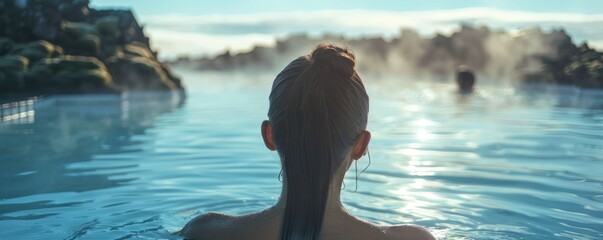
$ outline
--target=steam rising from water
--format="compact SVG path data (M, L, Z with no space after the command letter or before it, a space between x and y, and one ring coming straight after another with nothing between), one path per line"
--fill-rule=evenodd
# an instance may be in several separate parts
M493 31L486 27L464 26L448 36L440 35L430 38L424 38L412 29L403 29L400 34L388 40L379 37L369 38L350 38L334 35L326 35L319 37L310 37L306 35L294 35L283 39L279 39L274 47L256 47L248 52L235 54L227 53L215 57L198 59L182 59L173 63L203 70L220 70L224 71L245 70L258 73L266 70L274 72L280 70L293 59L309 52L317 45L323 43L333 43L350 47L357 57L358 67L362 73L376 75L380 78L391 76L407 76L434 79L449 80L458 65L465 65L477 72L481 78L504 79L521 79L525 74L540 71L542 57L557 57L575 47L570 38L563 30L544 32L539 29L522 30L513 34L503 31Z
M146 30L151 36L153 46L159 49L164 59L172 59L181 55L199 56L204 55L216 55L228 49L234 52L250 51L254 45L274 46L277 38L281 38L294 33L306 33L315 36L325 33L341 34L347 37L372 36L382 36L389 39L399 34L401 28L411 28L417 30L420 35L432 37L437 33L449 34L462 23L476 25L486 25L494 29L504 29L515 33L519 29L539 26L546 30L557 27L563 27L577 42L588 41L591 46L603 48L603 32L599 30L603 22L603 14L541 13L503 10L487 8L468 8L464 9L410 12L330 10L283 13L264 13L221 15L181 16L142 16L142 22L146 24Z

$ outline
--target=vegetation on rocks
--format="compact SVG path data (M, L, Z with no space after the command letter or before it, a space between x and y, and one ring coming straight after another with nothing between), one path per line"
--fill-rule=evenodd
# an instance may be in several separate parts
M0 94L24 94L114 92L125 90L164 90L183 89L181 80L171 72L169 66L158 61L156 53L149 48L149 41L130 10L101 10L89 9L89 0L32 0L28 1L4 0L0 2Z

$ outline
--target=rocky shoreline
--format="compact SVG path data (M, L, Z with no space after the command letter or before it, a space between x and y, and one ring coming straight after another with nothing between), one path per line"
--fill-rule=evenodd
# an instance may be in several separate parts
M149 47L149 38L145 36L143 29L130 10L98 10L89 8L89 0L0 0L0 94L7 95L106 93L118 93L129 90L148 90L157 91L174 90L182 94L184 89L181 79L172 72L167 64L159 61L156 53Z
M521 29L513 33L481 26L464 25L450 34L438 34L432 37L424 37L412 29L401 29L400 34L390 39L379 37L350 38L337 35L309 36L305 34L292 35L278 40L274 47L258 46L250 51L233 54L228 51L214 57L196 58L189 56L181 57L171 64L203 70L218 71L244 70L259 71L279 69L296 57L309 51L319 43L330 42L348 46L353 50L358 58L358 65L361 72L378 76L396 77L403 76L448 81L453 77L458 66L465 65L474 71L479 79L484 79L518 81L522 83L550 83L564 85L572 85L585 88L603 88L603 54L584 43L576 45L567 32L562 29L556 29L545 31L539 28Z

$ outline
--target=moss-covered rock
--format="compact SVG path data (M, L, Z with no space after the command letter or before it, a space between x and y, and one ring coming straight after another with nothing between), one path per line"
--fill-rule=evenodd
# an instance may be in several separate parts
M589 47L588 44L584 43L578 47L574 47L573 51L567 54L562 54L556 57L541 58L542 71L530 74L526 74L523 79L527 82L543 82L578 86L586 88L603 88L603 53ZM568 48L565 44L562 48Z
M64 18L69 21L85 21L90 13L89 4L90 0L71 0L69 1L54 1L55 6L56 5L57 9ZM44 0L41 2L48 1Z
M95 57L64 55L63 49L46 41L41 40L32 42L16 44L10 50L11 54L0 57L0 69L3 73L3 89L24 89L42 92L95 92L113 90L117 86L124 90L158 90L183 89L180 79L174 75L167 65L158 62L154 54L145 44L138 42L122 45L105 45L98 55L102 61ZM89 39L96 42L98 38L93 33L97 30L91 29L89 25L71 25L73 37L82 34L77 40L80 45ZM94 49L101 46L100 42L91 44ZM109 72L103 61L111 68ZM114 85L113 78L117 84Z
M107 66L114 79L115 84L120 87L129 89L152 90L163 90L176 89L177 87L169 78L158 62L144 57L129 55L125 55L121 57L114 57L107 60Z
M55 45L43 40L37 40L39 41L28 42L30 43L19 44L15 45L11 51L12 54L20 55L26 57L30 62L34 62L44 58L50 57L55 51Z
M603 88L603 53L597 51L591 48L586 44L584 44L579 47L579 52L573 56L567 62L566 66L563 68L565 76L570 79L572 83L580 87L593 88Z
M28 59L22 56L16 55L5 55L0 57L0 92L10 92L23 89L24 85L22 73L26 71L29 63Z
M101 44L101 40L98 36L94 35L83 35L78 41L76 46L77 46L82 50L81 55L90 55L94 56L95 55L99 52ZM91 54L83 54L87 52Z
M4 55L10 52L13 47L14 47L15 43L12 39L3 37L0 37L0 55Z
M184 89L181 78L174 74L169 65L165 63L160 63L161 67L166 74L169 79L173 82L177 89Z
M580 61L575 61L568 65L564 70L565 74L566 74L572 78L579 79L584 79L588 77L588 70L587 66L584 62Z
M17 55L5 55L0 57L0 92L11 92L20 90L24 88L24 84L22 74L24 72L27 70L29 62L27 58Z
M112 58L113 57L122 57L124 54L123 48L120 46L112 45L108 45L110 46L103 46L99 54L99 58L104 62L108 59Z
M58 56L64 55L64 51L62 47L58 46L55 46L54 50L51 54L50 57L53 58L60 57Z
M23 90L23 94L77 93L101 91L117 89L113 82L114 78L119 82L120 90L139 90L148 89L153 90L181 88L180 80L166 67L157 60L157 54L150 49L148 37L143 33L143 28L130 10L101 10L89 9L89 0L36 0L22 1L12 0L0 1L0 94L11 93L16 90ZM105 64L111 65L111 75Z
M121 36L122 32L119 25L119 18L116 16L107 16L101 18L96 21L94 25L102 40L111 43L116 43Z
M7 92L11 93L15 91L19 91L23 89L24 87L24 82L22 77L23 76L14 72L4 72L0 71L0 92Z
M66 55L59 58L51 59L50 62L53 63L55 68L59 70L73 70L86 69L84 70L93 69L106 69L105 65L95 57L75 56Z
M86 23L70 23L65 24L64 34L60 41L64 47L67 54L90 56L96 56L100 50L101 44L101 39L96 29L93 25Z
M18 55L3 55L5 56L0 56L0 71L3 72L25 72L27 69L29 64L29 60L26 58L22 56Z
M151 59L155 59L155 56L147 46L139 42L132 42L132 43L124 45L123 48L123 53L128 54L136 56L143 57Z
M88 23L78 22L66 22L64 28L64 34L72 38L77 38L81 36L90 34L94 35L98 35L98 33L94 25Z
M104 69L81 69L77 70L62 70L54 74L49 80L50 81L57 86L62 83L61 89L72 89L78 92L101 92L113 89L112 88L112 79L109 73Z
M115 87L112 82L112 78L104 64L94 57L72 56L67 55L58 58L46 59L38 62L31 67L28 73L26 84L31 88L42 90L48 90L58 92L76 92L81 93L114 91Z
M589 64L588 67L589 74L593 77L600 80L603 80L603 60L597 60L599 61L594 61Z

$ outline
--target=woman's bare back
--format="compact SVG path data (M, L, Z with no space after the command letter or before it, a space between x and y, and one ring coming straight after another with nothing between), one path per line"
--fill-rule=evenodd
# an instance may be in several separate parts
M197 217L189 222L179 233L186 239L209 240L219 239L248 240L278 240L282 217L276 216L274 212L269 209L262 212L239 216L234 216L217 213L207 213ZM428 231L418 226L406 225L380 226L361 220L349 215L349 217L340 218L336 219L325 217L321 234L321 239L338 240L352 240L356 239L361 240L372 239L370 240L410 239L414 240L431 239L435 239Z
M319 239L360 239L364 240L397 239L434 239L430 233L422 228L413 226L379 226L357 218L346 211L340 199L343 180L352 163L357 163L367 151L371 136L367 130L369 101L363 82L355 68L355 56L347 49L328 44L318 45L311 54L297 58L287 65L275 78L269 99L268 120L263 121L260 129L262 137L267 149L278 152L281 162L283 180L281 195L276 205L259 213L237 216L209 213L196 218L187 224L181 232L186 238L201 239L244 239L279 240L282 226L284 238L295 238L300 235L309 235L306 239L319 235Z

